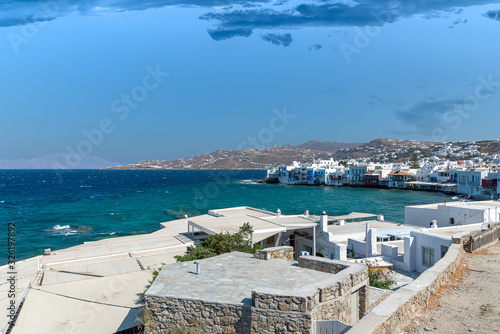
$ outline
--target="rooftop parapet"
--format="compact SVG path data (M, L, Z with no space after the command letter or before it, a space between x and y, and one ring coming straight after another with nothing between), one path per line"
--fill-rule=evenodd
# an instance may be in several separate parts
M293 247L289 246L282 246L278 247L272 247L260 250L257 250L254 255L255 259L268 260L278 259L287 260L293 260L294 252L294 251Z

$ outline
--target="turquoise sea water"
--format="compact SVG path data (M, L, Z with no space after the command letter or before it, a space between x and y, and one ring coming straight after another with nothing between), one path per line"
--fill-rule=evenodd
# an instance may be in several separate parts
M272 185L251 182L265 177L265 171L121 171L87 170L64 171L40 170L2 170L0 174L0 220L2 224L0 238L6 242L0 243L0 265L7 263L7 227L9 222L16 222L16 254L18 260L40 255L44 248L59 249L74 246L91 240L152 232L160 228L159 223L184 217L202 214L211 209L239 206L250 206L275 212L278 208L285 214L299 214L308 208L312 214L319 214L324 210L330 215L346 214L352 211L383 214L388 221L404 222L404 206L437 202L441 202L450 196L439 193L378 189Z

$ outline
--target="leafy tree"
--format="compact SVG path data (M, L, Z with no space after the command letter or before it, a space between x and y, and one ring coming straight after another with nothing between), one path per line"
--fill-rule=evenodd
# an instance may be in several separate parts
M253 253L262 246L258 245L252 245L251 238L253 231L251 225L247 222L240 227L239 231L233 234L228 233L228 232L212 235L195 246L188 246L184 255L180 256L175 256L176 262L183 262L203 259L230 252L235 251L250 253Z

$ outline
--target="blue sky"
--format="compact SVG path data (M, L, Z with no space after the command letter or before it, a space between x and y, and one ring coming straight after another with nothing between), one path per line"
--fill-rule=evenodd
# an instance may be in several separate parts
M78 152L124 163L150 159L175 159L222 149L289 144L296 145L311 140L350 142L363 142L382 137L423 140L475 140L499 138L500 112L500 42L500 1L433 0L401 1L304 1L290 0L249 2L244 0L164 0L137 2L124 0L104 1L51 0L42 2L14 0L0 5L0 80L1 117L0 128L0 159L20 159L61 152ZM258 145L252 144L249 138L257 138ZM283 121L276 114L289 115Z

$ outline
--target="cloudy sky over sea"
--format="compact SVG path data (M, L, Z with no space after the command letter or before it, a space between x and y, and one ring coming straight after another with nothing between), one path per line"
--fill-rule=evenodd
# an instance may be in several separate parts
M289 0L267 1L219 0L79 1L75 0L23 1L0 1L0 96L1 102L0 159L20 159L61 152L96 155L114 161L129 163L147 159L175 159L222 149L303 143L309 140L360 142L382 137L441 141L494 139L499 137L500 112L500 1L458 0L373 1Z

